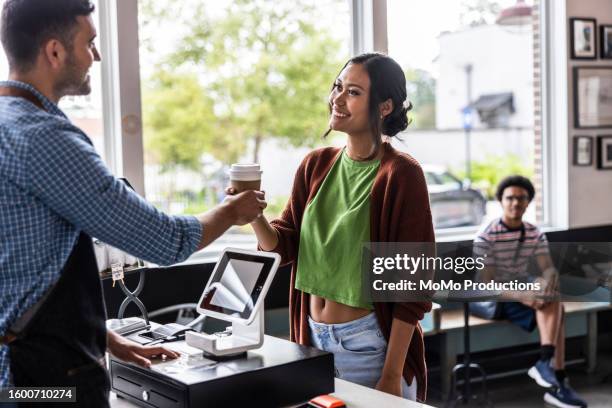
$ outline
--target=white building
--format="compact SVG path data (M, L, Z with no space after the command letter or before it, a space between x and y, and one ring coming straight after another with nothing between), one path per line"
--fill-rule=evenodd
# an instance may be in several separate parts
M458 129L463 127L463 118L462 111L468 104L468 76L465 68L471 65L471 95L476 108L481 108L481 113L486 115L486 111L505 104L512 107L514 111L504 120L505 114L497 111L496 119L501 119L502 123L492 124L492 127L510 127L533 128L533 42L531 25L525 25L520 28L495 25L484 25L466 29L461 31L441 34L439 39L440 45L440 53L437 61L439 73L436 90L436 127L441 130ZM481 121L480 115L474 114L474 128L491 127Z

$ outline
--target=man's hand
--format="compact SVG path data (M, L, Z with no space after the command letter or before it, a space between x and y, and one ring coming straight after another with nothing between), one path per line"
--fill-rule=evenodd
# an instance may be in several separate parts
M402 375L396 376L395 375L391 376L385 375L383 370L383 374L376 385L376 390L377 390L401 397L403 397L402 392Z
M559 275L557 271L554 267L550 267L542 273L542 278L541 276L540 281L543 286L543 292L544 297L547 302L558 300L559 294Z
M507 301L518 302L531 308L536 310L542 308L544 305L545 301L541 298L542 290L538 291L509 291L503 292L503 299Z
M533 309L538 310L545 306L546 302L542 299L538 298L525 298L525 299L521 301L521 303Z
M109 352L118 358L126 362L134 363L143 367L149 368L151 364L150 358L165 356L173 360L181 355L178 353L159 346L143 346L137 343L124 338L114 332L109 330L107 336Z
M534 283L539 283L541 288L539 292L540 293L526 292L520 302L531 308L537 310L541 309L558 297L558 280L554 275L546 278L543 277L539 277L535 279Z
M264 199L265 197L263 192L249 190L236 195L227 196L222 203L205 213L198 216L203 229L202 237L198 249L204 248L220 236L233 225L244 225L253 221L262 214L267 205Z
M228 209L231 212L234 225L244 225L253 221L262 214L263 211L267 206L264 192L250 190L234 195L227 195L223 203Z

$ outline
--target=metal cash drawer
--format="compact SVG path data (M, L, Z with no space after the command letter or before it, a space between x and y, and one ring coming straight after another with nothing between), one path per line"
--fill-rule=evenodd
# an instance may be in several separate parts
M185 395L186 389L174 385L168 382L163 382L151 377L143 372L139 372L138 376L134 376L134 370L142 371L141 370L120 364L111 360L110 367L112 389L120 395L142 406L161 408L184 408ZM134 398L139 401L133 401Z

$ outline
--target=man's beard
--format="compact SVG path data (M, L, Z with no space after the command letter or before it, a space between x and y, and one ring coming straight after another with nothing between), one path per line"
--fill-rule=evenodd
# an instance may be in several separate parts
M82 70L78 68L78 66L72 55L70 55L67 60L65 69L63 75L57 82L55 87L56 95L63 96L80 96L89 95L91 92L90 78L88 74L83 75Z

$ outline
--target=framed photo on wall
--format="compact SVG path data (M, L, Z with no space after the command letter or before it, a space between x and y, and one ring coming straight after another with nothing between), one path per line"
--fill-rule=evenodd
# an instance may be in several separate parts
M572 59L596 59L597 55L596 39L597 33L596 20L591 18L570 18L570 50Z
M573 164L576 166L591 166L593 161L592 159L593 155L593 140L591 136L575 136L573 140Z
M590 67L575 67L573 72L574 76L574 93L573 97L574 111L574 120L576 128L603 128L612 127L612 67L606 67L592 66Z
M597 136L597 168L599 169L612 170L612 135Z
M601 55L601 59L612 59L612 25L600 25L600 33Z

